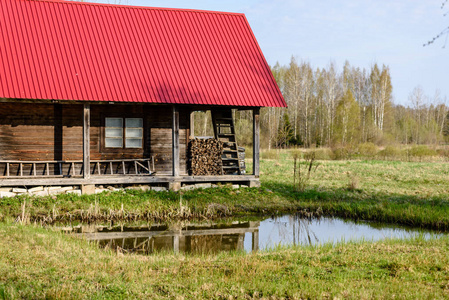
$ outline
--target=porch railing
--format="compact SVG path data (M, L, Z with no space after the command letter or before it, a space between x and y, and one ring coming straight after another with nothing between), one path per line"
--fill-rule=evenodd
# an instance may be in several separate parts
M24 161L12 160L0 161L0 176L4 178L31 177L83 177L83 160L67 161ZM143 159L127 159L105 160L90 160L90 172L92 176L97 175L119 175L142 176L154 174L154 157Z

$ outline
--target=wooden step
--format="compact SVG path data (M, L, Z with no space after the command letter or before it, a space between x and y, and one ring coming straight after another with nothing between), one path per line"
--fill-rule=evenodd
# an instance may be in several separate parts
M226 134L221 133L217 134L218 136L219 137L235 137L235 134L230 133Z
M229 170L232 169L239 169L239 166L223 166L223 169Z
M231 158L225 157L227 158L222 158L222 161L238 161L238 158Z
M235 150L229 149L225 149L224 148L223 153L236 153L239 151Z
M223 167L223 174L241 174L240 161L238 155L238 146L236 141L235 128L233 118L232 109L224 109L220 110L218 109L216 110L212 110L212 120L214 128L215 137L223 143L223 154L222 159Z

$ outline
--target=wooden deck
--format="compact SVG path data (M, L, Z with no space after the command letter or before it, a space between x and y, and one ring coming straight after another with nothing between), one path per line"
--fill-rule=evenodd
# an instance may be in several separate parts
M165 175L143 176L128 176L124 175L120 176L100 175L94 175L89 179L85 179L81 177L37 178L5 178L0 177L0 186L8 187L15 186L48 186L81 185L115 185L138 184L144 184L153 185L164 184L168 185L176 183L179 184L210 183L232 183L252 186L257 185L258 179L255 175L231 175L209 176L179 176L177 177Z

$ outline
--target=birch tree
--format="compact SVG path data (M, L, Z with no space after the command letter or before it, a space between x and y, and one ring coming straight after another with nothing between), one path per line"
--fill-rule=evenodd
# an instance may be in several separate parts
M327 116L327 144L329 145L331 144L334 127L335 113L336 103L340 93L338 77L335 69L335 65L332 61L329 65L327 70L323 70L323 82L324 84L323 99L326 106Z

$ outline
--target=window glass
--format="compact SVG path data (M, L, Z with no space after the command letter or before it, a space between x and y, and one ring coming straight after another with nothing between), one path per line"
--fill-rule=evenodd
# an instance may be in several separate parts
M140 138L126 138L126 148L142 148L142 139Z
M121 137L120 139L116 138L106 138L105 141L105 147L110 148L122 148L123 146L123 140Z
M123 128L123 119L121 118L106 118L105 121L105 125L106 127L110 127Z
M105 131L105 137L107 138L111 137L112 138L122 138L123 136L123 129L121 128L106 128Z
M142 128L143 126L143 119L141 118L126 118L126 127L129 128Z
M143 134L143 129L141 128L127 128L126 131L126 137L129 138L142 138Z

